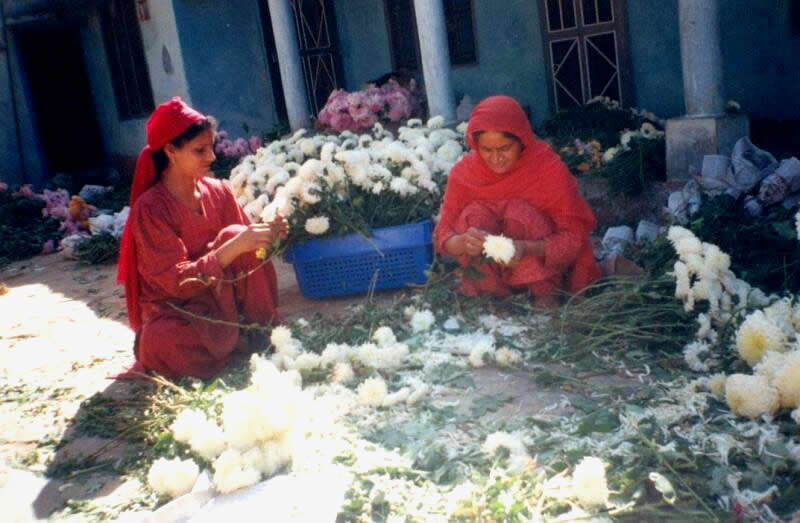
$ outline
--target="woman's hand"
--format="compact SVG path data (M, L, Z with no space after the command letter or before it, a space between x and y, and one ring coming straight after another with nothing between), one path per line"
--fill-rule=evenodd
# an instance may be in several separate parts
M488 234L487 232L471 226L465 233L455 235L448 239L444 247L448 254L456 256L466 255L470 257L476 257L480 256L483 250L483 244L485 239Z

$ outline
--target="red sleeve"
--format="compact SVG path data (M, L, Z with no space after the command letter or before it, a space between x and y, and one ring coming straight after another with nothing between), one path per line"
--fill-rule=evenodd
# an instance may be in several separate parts
M571 265L576 259L579 253L583 243L583 239L585 235L583 222L579 219L569 216L556 216L553 221L557 232L543 239L544 245L544 257L546 266L556 269L561 270Z
M595 227L596 221L591 210L578 192L577 182L559 158L555 166L552 170L553 175L548 184L551 194L549 214L554 223L555 233L544 239L545 265L560 270L565 269L575 262L583 246L585 239Z
M445 254L444 249L444 245L452 236L456 234L455 225L460 215L466 204L462 196L463 190L458 182L458 171L455 166L450 174L443 198L439 220L434 231L434 237L433 241L436 251L441 254Z
M166 212L161 212L154 206L140 207L133 220L134 227L133 231L137 254L137 266L141 281L163 294L165 298L189 299L207 290L207 286L198 281L179 285L185 280L193 278L203 279L209 277L223 278L224 274L213 250L194 260L188 259L187 250L183 242L171 225Z

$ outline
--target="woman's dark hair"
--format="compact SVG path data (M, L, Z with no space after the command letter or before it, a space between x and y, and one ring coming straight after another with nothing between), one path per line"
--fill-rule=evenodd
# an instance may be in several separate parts
M503 131L499 131L502 135L509 139L511 139L523 145L522 140L515 135L509 132ZM476 145L479 139L479 138L483 133L488 131L475 131L472 136L474 141Z
M190 141L209 129L216 130L217 126L217 120L210 116L206 116L206 118L192 125L179 135L169 142L174 146L179 148L189 141ZM158 180L163 171L168 165L168 159L166 154L163 149L151 152L156 168L156 180Z

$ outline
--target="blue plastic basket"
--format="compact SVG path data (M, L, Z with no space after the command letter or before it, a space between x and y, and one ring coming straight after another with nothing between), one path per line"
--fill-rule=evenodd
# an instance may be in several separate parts
M302 294L308 298L320 298L364 293L373 288L377 290L401 288L410 283L421 284L427 280L425 272L432 260L432 235L433 225L430 219L418 223L373 229L373 236L368 239L356 233L334 238L310 240L290 247L286 252L286 260L293 264L297 280Z

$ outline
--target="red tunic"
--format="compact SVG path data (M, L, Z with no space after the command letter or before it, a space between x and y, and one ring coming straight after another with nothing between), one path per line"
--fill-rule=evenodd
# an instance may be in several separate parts
M187 279L212 276L218 279L231 279L261 262L252 254L240 255L226 270L221 267L215 255L215 248L229 239L249 223L227 186L221 181L208 177L199 181L201 213L196 212L176 199L161 182L154 185L139 198L133 208L128 223L135 244L139 294L139 311L142 320L136 353L137 360L149 369L171 378L183 376L212 377L223 368L239 337L239 328L196 318L192 314L240 324L240 314L244 322L266 324L280 321L277 309L277 282L274 266L270 263L236 284L206 285L196 280L186 282ZM173 305L190 313L178 311Z
M519 240L543 240L545 253L543 257L526 256L513 268L492 264L476 265L485 277L471 282L465 280L462 290L469 294L487 293L499 295L509 294L512 288L528 287L534 294L548 294L561 287L574 294L601 276L601 272L593 256L589 236L597 221L588 205L578 193L576 181L555 152L544 142L535 137L526 116L516 101L503 95L486 99L477 106L470 117L467 133L467 139L473 151L461 159L452 169L444 196L440 220L433 235L436 250L444 254L444 243L455 234L464 232L471 226ZM513 168L507 173L497 174L488 167L475 149L472 137L475 131L490 131L509 132L519 138L525 148ZM476 262L463 255L458 261L463 266Z

